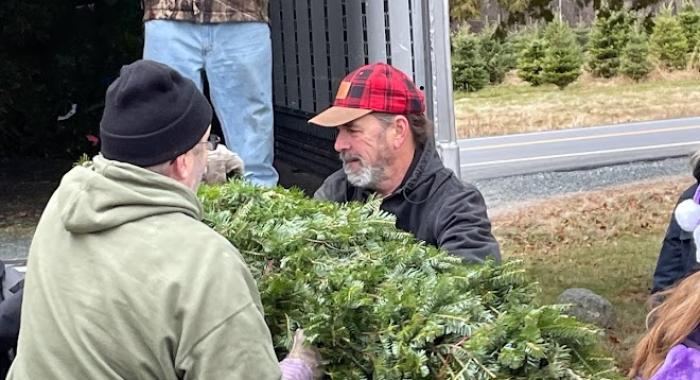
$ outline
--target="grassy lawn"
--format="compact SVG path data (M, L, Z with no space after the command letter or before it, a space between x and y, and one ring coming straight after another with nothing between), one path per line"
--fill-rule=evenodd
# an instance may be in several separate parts
M455 110L457 130L459 138L497 135L619 123L623 122L665 119L700 115L700 72L653 73L649 80L639 83L623 78L605 80L592 78L587 73L573 84L561 91L552 85L534 87L517 79L514 73L510 73L505 84L487 88L475 93L455 93Z
M542 289L541 302L554 303L558 295L567 288L576 287L588 288L610 300L615 307L618 323L614 329L607 331L605 343L615 357L619 367L626 371L631 364L632 350L643 332L647 310L645 306L651 285L651 278L670 214L681 191L692 182L688 177L674 177L553 199L515 210L495 210L492 216L495 233L500 242L506 258L519 258L524 260L531 278L539 282Z

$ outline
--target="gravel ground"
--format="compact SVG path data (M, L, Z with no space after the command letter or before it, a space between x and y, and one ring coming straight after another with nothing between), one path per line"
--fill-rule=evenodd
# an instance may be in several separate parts
M564 194L593 190L609 186L666 176L671 176L688 173L687 158L672 158L658 161L641 162L569 172L551 172L476 181L471 182L477 186L485 197L487 205L492 213L513 205ZM20 185L9 189L12 194L5 194L5 198L9 196L14 197L10 201L0 198L5 205L18 211L23 208L32 209L36 216L32 216L30 211L29 220L37 220L43 206L57 184L60 175L36 175L29 179L24 178ZM6 216L4 228L0 229L0 259L19 258L25 257L30 244L33 228L26 225L27 217L19 218L26 223L20 228L14 228ZM65 164L64 162L56 172L63 173ZM0 176L0 180L8 180L7 170L5 176ZM28 200L32 201L30 205L22 205Z
M26 257L31 241L31 236L25 235L18 236L0 236L0 259L4 260L8 260L24 258Z
M488 208L496 210L518 202L531 201L558 195L598 189L605 187L667 176L672 176L690 173L687 157L672 158L656 161L635 162L627 164L566 172L552 172L474 181L472 183L483 193Z

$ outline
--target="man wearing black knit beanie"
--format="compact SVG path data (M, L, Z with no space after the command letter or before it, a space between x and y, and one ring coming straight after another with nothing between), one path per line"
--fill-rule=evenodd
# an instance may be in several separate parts
M318 365L312 350L303 346L303 334L297 334L296 351L281 363L277 362L255 283L239 252L229 242L201 222L202 208L195 193L206 168L207 152L216 142L210 139L211 105L191 81L164 64L142 60L123 67L119 78L108 88L100 131L102 150L88 165L76 167L66 174L51 198L39 222L30 249L24 293L18 351L7 379L252 379L310 379Z

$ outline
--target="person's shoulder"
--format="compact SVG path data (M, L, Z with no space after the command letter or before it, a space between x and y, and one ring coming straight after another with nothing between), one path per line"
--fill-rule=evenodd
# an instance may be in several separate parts
M430 196L433 207L438 207L441 212L453 213L459 210L469 210L482 209L486 207L484 197L478 188L472 183L460 180L450 169L444 168L439 171L436 179L437 183L433 185Z
M322 200L340 201L346 199L347 187L347 177L343 170L340 169L328 176L314 194L314 198Z
M689 379L693 380L700 379L700 351L682 344L678 344L669 351L662 366L654 375L651 379Z
M465 181L459 179L452 170L444 167L438 171L439 176L445 178L444 181L443 190L450 194L462 195L481 194L478 188L473 184L469 182Z
M324 180L323 185L338 185L342 184L343 185L347 183L347 177L343 169L338 169L340 170L335 171Z
M680 197L680 200L691 199L694 195L697 190L698 186L698 183L696 182L684 190Z
M194 260L211 260L224 259L229 257L240 258L238 251L230 241L202 221L193 218L183 214L173 214L174 221L170 222L168 227L164 226L163 231L160 238L165 244L170 246L182 255L192 256Z
M193 233L201 238L204 243L216 251L229 252L234 252L238 255L238 251L228 239L203 222L196 220L192 227Z
M249 288L255 287L251 281L249 268L243 256L231 241L204 223L190 218L190 220L171 232L170 237L171 241L164 240L171 259L164 265L173 277L173 281L194 284L209 284L213 281L221 282L240 290L240 295L247 294Z

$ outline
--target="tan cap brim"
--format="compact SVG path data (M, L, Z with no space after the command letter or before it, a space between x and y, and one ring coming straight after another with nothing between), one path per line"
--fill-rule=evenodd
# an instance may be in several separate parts
M324 127L335 127L346 124L361 117L373 112L372 110L337 106L332 106L308 121L309 122Z

